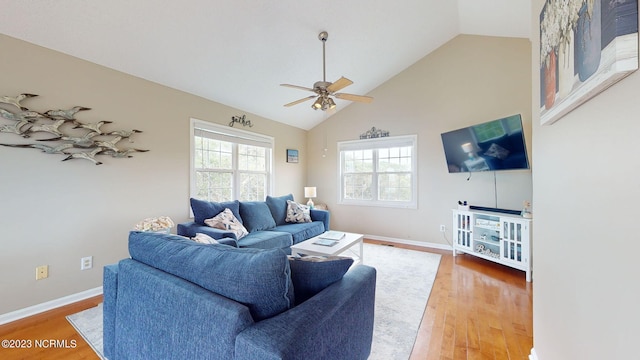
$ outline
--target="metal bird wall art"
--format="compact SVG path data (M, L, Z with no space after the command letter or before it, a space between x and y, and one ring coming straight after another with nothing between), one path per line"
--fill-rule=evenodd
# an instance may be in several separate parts
M118 143L124 139L133 142L130 138L135 134L143 132L139 130L106 130L102 128L114 122L110 121L82 122L75 118L79 112L91 110L91 108L80 106L74 106L68 109L48 110L44 112L39 112L31 110L22 104L25 100L39 96L34 94L24 93L16 96L0 96L0 119L7 119L10 123L4 124L0 123L0 135L5 134L17 135L25 139L38 141L41 143L20 143L16 144L0 143L2 146L14 148L28 148L37 149L47 154L61 154L66 156L62 161L77 159L87 160L96 165L104 164L95 158L99 155L115 158L133 158L133 153L150 151L136 148L119 148ZM41 142L52 142L51 145Z

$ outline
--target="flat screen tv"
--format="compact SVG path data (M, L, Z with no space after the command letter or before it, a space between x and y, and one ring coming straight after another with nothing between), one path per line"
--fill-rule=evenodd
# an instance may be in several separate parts
M522 125L521 115L519 114L440 134L441 136L449 173L487 171L506 170L529 169L529 165Z

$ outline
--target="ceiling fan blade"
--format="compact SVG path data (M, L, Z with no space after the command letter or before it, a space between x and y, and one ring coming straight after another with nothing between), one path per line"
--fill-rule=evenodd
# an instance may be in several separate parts
M315 90L307 87L300 86L288 84L280 84L281 86L293 88L303 90L314 92L315 92Z
M334 94L335 97L340 99L359 102L367 103L371 103L373 100L373 98L368 96L357 95L344 93L338 93Z
M283 106L288 107L293 106L306 101L316 98L316 97L317 96L313 95L311 96L294 101Z
M327 87L327 91L331 93L338 91L354 83L350 80L344 77L342 77Z

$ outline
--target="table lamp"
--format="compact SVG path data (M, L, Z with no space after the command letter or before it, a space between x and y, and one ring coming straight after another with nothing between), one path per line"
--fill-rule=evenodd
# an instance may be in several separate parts
M462 149L466 154L467 152L468 157L472 159L475 159L475 155L474 148L472 144L473 143L468 142L461 145Z
M312 198L314 198L317 196L316 191L316 187L304 187L304 193L306 198L307 196L308 200L307 205L312 209L314 208L314 204Z

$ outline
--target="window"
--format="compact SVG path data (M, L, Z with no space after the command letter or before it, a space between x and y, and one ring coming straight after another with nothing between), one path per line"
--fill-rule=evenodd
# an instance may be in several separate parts
M416 150L417 136L410 136L390 137L342 142L337 143L340 156L339 166L340 182L339 186L340 192L338 202L344 204L417 208L417 161Z
M191 160L191 196L198 199L217 202L234 200L249 201L263 201L267 195L271 193L272 175L271 166L272 158L273 138L241 130L192 119L191 124L192 143Z

